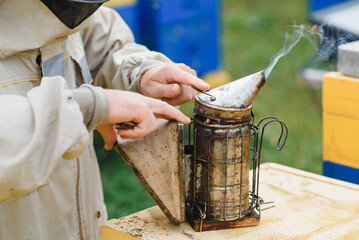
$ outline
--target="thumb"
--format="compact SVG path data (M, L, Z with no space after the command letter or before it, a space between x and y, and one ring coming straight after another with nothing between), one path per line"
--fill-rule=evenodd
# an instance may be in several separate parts
M175 83L167 84L168 83L164 84L159 82L154 82L152 87L151 85L151 97L162 99L163 98L175 98L179 96L181 92L181 88L179 84Z
M102 124L97 127L97 128L98 131L101 135L105 143L105 146L104 146L106 150L111 150L116 142L117 140L117 134L114 125L110 124Z

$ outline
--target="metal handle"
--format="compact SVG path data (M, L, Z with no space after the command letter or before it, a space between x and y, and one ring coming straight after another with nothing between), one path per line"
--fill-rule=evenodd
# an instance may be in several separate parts
M205 91L202 90L198 88L193 85L191 87L197 91L207 95L210 96L210 100L213 101L217 100L216 99L216 97L210 94Z
M116 129L132 129L138 124L132 121L130 121L128 122L116 123L115 126Z

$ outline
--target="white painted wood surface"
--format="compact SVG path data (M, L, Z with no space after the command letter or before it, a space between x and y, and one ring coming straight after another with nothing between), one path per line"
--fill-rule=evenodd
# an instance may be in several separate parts
M274 201L275 207L262 212L262 217L259 226L225 230L202 232L194 232L188 224L184 223L174 227L157 206L122 218L109 220L101 227L101 240L118 239L131 239L160 240L164 239L181 240L196 239L194 240L245 239L322 239L328 240L333 239L359 239L359 185L352 184L272 163L261 164L260 181L260 196L266 201Z

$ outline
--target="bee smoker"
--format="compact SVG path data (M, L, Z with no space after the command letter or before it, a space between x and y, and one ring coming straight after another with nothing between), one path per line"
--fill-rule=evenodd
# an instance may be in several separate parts
M259 225L261 210L260 206L263 201L258 195L258 186L260 155L264 129L270 122L278 122L282 130L277 147L279 151L284 146L287 136L287 129L284 123L273 117L266 118L260 121L257 126L253 124L252 101L265 82L264 72L259 72L196 96L193 122L188 129L187 139L185 144L183 124L169 121L160 121L158 129L150 135L138 140L119 140L115 147L172 223L176 224L187 221L195 231L202 231ZM261 138L258 137L260 124L264 124L261 130ZM286 137L279 148L284 131Z

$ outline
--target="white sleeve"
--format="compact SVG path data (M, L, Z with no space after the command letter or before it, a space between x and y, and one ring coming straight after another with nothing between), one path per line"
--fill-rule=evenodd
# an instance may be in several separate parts
M61 77L45 78L41 80L41 85L30 90L25 97L17 95L0 95L0 203L7 201L32 191L47 182L49 177L55 168L59 161L64 161L64 159L74 159L80 155L88 144L89 136L86 126L83 122L83 116L78 104L74 99L72 91L67 88L65 80Z
M171 63L173 62L162 54L158 52L148 50L145 46L135 43L134 38L130 29L119 15L113 9L102 7L94 13L89 27L81 31L88 63L94 80L94 84L106 88L110 88L140 92L140 79L143 73L153 67Z

